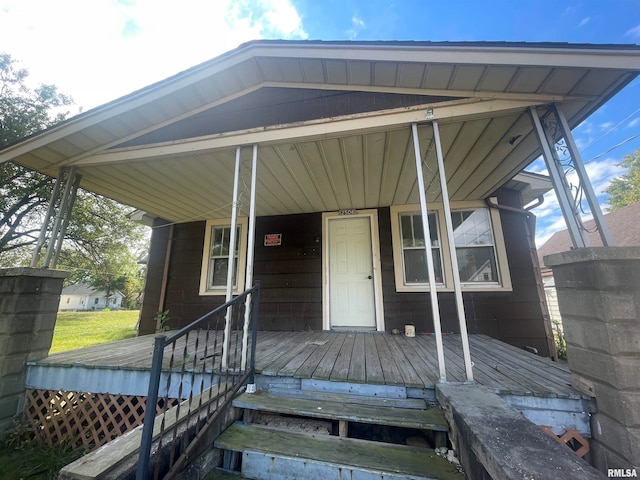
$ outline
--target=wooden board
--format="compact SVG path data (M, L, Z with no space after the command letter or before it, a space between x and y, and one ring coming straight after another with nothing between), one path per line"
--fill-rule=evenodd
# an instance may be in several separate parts
M274 395L294 398L309 399L314 399L324 401L342 402L346 401L353 404L372 405L379 406L383 405L409 409L415 409L422 410L427 408L426 400L415 398L394 398L364 395L365 394L342 394L338 393L313 390L301 390L280 388L272 389L268 392Z
M385 406L382 402L378 406L348 403L348 396L344 396L342 401L332 401L285 397L270 394L263 391L252 394L243 394L233 401L233 407L241 408L326 419L341 420L363 423L442 431L448 431L448 425L441 410L436 408L421 410Z
M315 435L300 433L293 433L261 426L235 423L214 442L216 448L237 451L256 451L332 463L336 465L347 465L433 479L464 479L453 465L435 454L433 450L325 435Z

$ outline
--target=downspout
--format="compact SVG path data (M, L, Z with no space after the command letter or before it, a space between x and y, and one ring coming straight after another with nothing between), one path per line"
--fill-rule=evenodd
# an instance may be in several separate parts
M525 230L536 283L538 292L538 297L543 318L545 332L550 355L553 360L557 360L557 354L548 306L544 289L541 273L541 269L536 250L535 240L536 217L530 210L544 204L544 196L538 196L535 202L526 209L497 204L490 198L484 199L488 207L519 214L525 216Z

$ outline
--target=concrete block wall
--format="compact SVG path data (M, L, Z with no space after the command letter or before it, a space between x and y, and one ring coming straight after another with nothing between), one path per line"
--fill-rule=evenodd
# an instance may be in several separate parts
M61 271L27 268L0 269L0 437L12 427L13 418L21 412L24 406L26 362L43 358L48 354L51 345L63 281L70 273Z
M604 472L612 468L640 468L640 247L598 247L578 249L545 257L545 262L553 271L567 345L567 352L573 387L595 397L598 412L593 415L591 423L592 436L591 449L594 465Z

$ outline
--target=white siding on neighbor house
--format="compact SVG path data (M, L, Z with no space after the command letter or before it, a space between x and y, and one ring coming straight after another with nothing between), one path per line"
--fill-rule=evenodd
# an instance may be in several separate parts
M547 276L543 278L544 289L548 307L550 317L552 321L562 321L560 312L554 278L553 276Z
M98 291L92 288L83 288L83 286L73 286L63 289L60 299L58 311L79 311L102 310L106 308L115 309L120 309L122 305L123 294L117 291L111 295L108 300L104 291Z
M86 308L87 298L86 296L76 295L61 295L59 307L58 311L73 310L83 310Z

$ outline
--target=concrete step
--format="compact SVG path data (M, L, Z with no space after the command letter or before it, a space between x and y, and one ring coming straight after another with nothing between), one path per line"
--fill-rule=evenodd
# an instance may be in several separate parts
M333 394L330 400L314 398L298 398L279 395L266 391L259 391L253 394L244 394L233 400L233 406L239 408L267 412L335 420L346 422L353 422L447 432L448 425L440 408L425 408L421 410L388 406L384 399L370 399L374 404L353 403L354 399L347 395Z
M384 443L326 435L318 435L288 431L259 425L246 424L238 422L225 431L215 442L215 447L228 451L242 453L242 473L250 478L276 480L295 478L359 478L372 479L461 480L465 477L459 472L456 467L437 455L431 449Z

